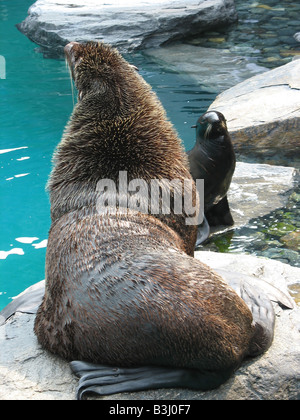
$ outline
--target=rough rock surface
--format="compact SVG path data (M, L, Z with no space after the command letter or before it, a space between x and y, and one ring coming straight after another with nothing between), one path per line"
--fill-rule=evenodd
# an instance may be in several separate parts
M165 389L132 393L119 394L103 398L110 400L208 400L213 399L236 400L270 400L274 399L285 400L300 399L300 342L299 338L300 320L300 307L296 306L291 310L284 310L274 303L276 314L276 324L274 341L270 349L261 357L247 360L234 375L218 389L207 392L198 392L185 389ZM59 358L52 355L40 348L33 332L34 315L16 313L5 325L0 327L0 399L30 399L34 400L43 399L55 400L62 399L74 399L77 380L72 374L68 364ZM195 257L217 269L224 269L254 276L259 279L263 279L284 290L300 276L300 269L278 262L246 255L223 254L208 252L197 252Z
M296 162L300 163L300 77L300 60L295 60L285 65L250 78L219 95L210 107L223 113L226 117L229 129L236 151L241 153L246 152L248 157L252 155L272 159L276 162L282 156L290 158Z
M64 45L70 41L76 41L99 40L118 47L121 52L126 52L141 48L156 47L170 41L199 33L216 26L228 25L237 19L234 0L193 0L186 2L179 0L145 0L141 1L131 0L124 2L113 0L107 1L91 0L39 0L29 8L28 17L17 26L23 33L40 46L43 52L54 57L62 56Z
M245 225L252 219L268 214L274 210L283 207L286 203L288 197L286 193L294 188L298 179L298 171L293 167L276 166L265 164L254 164L238 162L234 174L228 194L228 198L235 223L235 228Z

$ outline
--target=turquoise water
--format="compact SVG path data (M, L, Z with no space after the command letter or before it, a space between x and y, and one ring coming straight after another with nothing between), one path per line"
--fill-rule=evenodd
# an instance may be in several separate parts
M16 295L32 284L44 279L44 264L48 232L50 225L48 196L44 190L51 167L51 156L61 137L65 125L73 108L73 103L69 77L64 61L46 59L36 51L36 46L17 30L15 25L24 19L33 0L0 0L0 55L4 56L6 61L6 79L0 79L0 210L1 229L0 242L0 310ZM214 100L215 94L204 92L192 82L184 80L174 73L167 73L155 63L148 62L140 55L135 55L129 58L140 68L140 72L158 93L187 148L193 147L194 139L194 131L189 128Z

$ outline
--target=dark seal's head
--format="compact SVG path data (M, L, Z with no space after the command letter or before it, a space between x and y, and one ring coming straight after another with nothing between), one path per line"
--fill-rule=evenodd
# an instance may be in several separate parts
M196 124L193 128L196 128L196 134L197 142L203 143L212 140L212 141L217 140L221 142L225 136L228 136L227 127L225 118L223 114L217 111L208 111L203 115L199 118Z

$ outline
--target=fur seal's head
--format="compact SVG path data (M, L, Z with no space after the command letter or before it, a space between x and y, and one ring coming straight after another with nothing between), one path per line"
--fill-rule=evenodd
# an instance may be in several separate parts
M208 111L199 118L196 125L192 127L197 129L196 130L197 141L201 143L204 141L223 140L226 135L227 138L228 134L227 127L225 118L223 114L217 111Z
M64 49L66 58L72 74L78 93L78 100L80 102L87 97L93 98L101 96L101 103L103 110L106 109L106 114L110 109L114 117L117 110L121 109L122 105L131 106L130 97L131 90L136 88L134 81L138 77L137 68L126 61L117 50L108 45L98 42L91 41L86 43L70 42ZM131 96L136 97L136 95Z

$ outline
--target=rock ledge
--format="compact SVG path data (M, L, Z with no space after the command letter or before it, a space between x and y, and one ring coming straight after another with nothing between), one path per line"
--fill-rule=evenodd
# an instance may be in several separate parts
M180 0L144 0L139 2L135 0L130 0L123 2L112 0L108 2L101 0L39 0L30 7L27 18L18 25L19 30L29 37L32 41L39 45L45 54L52 57L63 57L63 48L69 41L79 41L98 40L118 47L121 52L125 52L159 46L165 43L191 35L197 34L209 29L233 23L237 18L234 0L191 0L187 2Z

